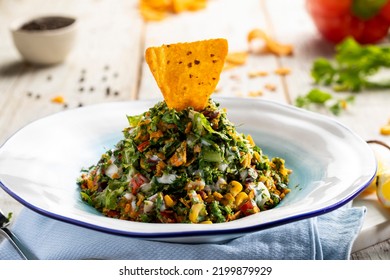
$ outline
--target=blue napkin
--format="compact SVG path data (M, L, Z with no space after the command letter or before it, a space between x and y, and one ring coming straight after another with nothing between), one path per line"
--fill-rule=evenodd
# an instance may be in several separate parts
M341 260L349 259L353 242L360 230L366 213L366 207L343 207L320 216L249 234L221 244L181 244L142 240L103 233L80 227L48 218L24 208L10 229L36 254L39 259L59 260L80 259L111 259L115 260L128 259L140 260L153 259L179 260L242 259L289 260L336 259ZM9 242L0 236L0 259L21 259Z

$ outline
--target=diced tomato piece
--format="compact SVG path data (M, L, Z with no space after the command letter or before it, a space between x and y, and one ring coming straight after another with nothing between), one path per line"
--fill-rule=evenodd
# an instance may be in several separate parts
M151 141L145 141L143 142L137 146L138 151L142 152L149 146L150 142Z
M240 210L245 216L253 214L255 205L254 204L252 201L253 200L247 200L246 202L241 205Z
M135 195L138 191L139 188L144 184L149 182L149 181L146 177L139 173L138 173L134 175L130 181L130 185L132 188L132 193Z

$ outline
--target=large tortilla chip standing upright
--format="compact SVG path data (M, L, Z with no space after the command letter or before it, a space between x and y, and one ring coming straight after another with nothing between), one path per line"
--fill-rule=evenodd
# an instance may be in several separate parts
M173 108L180 111L188 107L192 107L199 112L206 107L210 96L217 86L228 50L228 44L226 39L210 39L201 41L163 45L159 47L150 47L146 49L145 58L169 108Z

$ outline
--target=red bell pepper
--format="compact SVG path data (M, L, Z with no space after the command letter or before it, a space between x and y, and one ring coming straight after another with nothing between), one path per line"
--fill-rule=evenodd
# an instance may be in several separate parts
M306 0L307 9L313 20L318 30L324 38L334 43L338 43L348 36L352 37L361 44L367 44L376 43L383 39L388 33L390 25L390 0Z

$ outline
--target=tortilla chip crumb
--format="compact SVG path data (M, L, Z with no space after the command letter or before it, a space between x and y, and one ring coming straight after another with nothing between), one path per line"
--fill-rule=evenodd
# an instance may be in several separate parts
M264 85L265 89L272 91L275 91L276 89L276 85L272 84L268 84L270 83L266 84L265 83L265 87Z
M231 63L238 65L240 65L245 64L247 60L248 54L246 51L241 51L243 52L234 52L228 53L228 55L226 57L226 62Z
M390 134L390 121L388 124L381 127L380 130L380 134L387 136L389 136Z
M232 52L227 54L225 61L224 69L222 70L226 70L234 68L245 64L247 60L248 56L248 52L244 51L240 52Z
M264 41L266 51L280 56L285 56L292 55L293 53L293 46L289 44L282 44L271 38L262 30L260 29L253 29L248 33L247 40L250 45L252 41L260 39Z
M60 104L64 104L65 102L65 100L63 96L59 95L54 97L51 99L51 102Z
M252 72L248 72L248 76L249 78L264 77L268 75L268 72L264 71L250 71Z
M291 69L289 68L283 67L279 67L281 68L277 68L275 71L275 74L282 76L283 76L287 75L291 73Z
M252 91L248 93L248 96L253 97L258 97L263 95L263 92L260 90L256 90L258 91Z
M233 74L235 75L230 75L230 79L238 81L242 80L241 79L241 77L239 75Z

